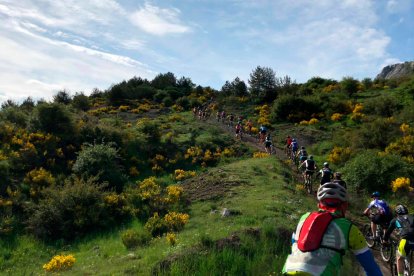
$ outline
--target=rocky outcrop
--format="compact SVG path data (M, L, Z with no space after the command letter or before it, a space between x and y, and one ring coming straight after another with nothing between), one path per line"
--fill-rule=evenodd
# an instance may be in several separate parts
M406 62L398 64L390 65L387 66L382 69L381 73L376 76L376 79L391 79L409 76L414 74L414 61L410 61L412 62Z

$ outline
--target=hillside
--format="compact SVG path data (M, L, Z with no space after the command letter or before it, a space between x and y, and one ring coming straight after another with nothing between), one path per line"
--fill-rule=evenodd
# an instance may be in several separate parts
M301 214L316 209L316 197L305 192L300 174L284 153L284 144L287 134L293 137L313 155L319 167L327 160L334 171L340 171L347 182L351 200L350 218L360 226L367 222L358 217L369 201L369 193L379 190L392 207L401 202L413 209L414 79L360 81L350 78L338 81L316 77L302 84L274 80L274 87L263 89L260 80L247 90L239 79L225 85L221 91L195 85L187 78L176 80L172 73L161 74L153 81L136 78L116 84L106 91L96 91L91 95L58 93L52 102L35 102L29 99L20 104L10 101L3 103L0 116L0 174L2 181L0 187L0 273L13 275L40 274L54 272L64 275L96 274L103 275L206 275L226 273L230 275L278 275L288 252L291 234ZM259 125L266 125L271 133L277 154L268 156L257 139ZM355 273L355 260L349 255L345 259L344 274ZM245 134L241 141L235 137L234 123L240 120ZM227 114L222 119L215 116L223 111ZM64 261L63 267L50 260Z

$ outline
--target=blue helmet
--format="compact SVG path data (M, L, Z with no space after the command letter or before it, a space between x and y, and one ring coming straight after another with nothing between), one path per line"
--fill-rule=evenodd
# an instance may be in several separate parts
M377 191L376 191L372 193L371 197L378 197L379 198L380 197L380 193Z

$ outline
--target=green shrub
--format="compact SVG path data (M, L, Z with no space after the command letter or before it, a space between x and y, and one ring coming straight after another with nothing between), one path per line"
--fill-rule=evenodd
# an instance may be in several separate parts
M162 217L159 216L158 213L154 213L154 215L150 218L148 220L145 225L145 229L149 232L150 232L152 236L157 237L155 236L160 236L168 231L167 225L166 224Z
M36 130L47 133L55 134L56 136L68 138L73 136L74 130L74 126L71 114L68 111L64 105L56 103L51 104L43 103L36 106L35 110L34 115L31 121L31 125L32 131L36 131Z
M11 165L8 160L1 160L0 163L0 180L1 178L0 185L0 196L5 196L6 194L7 189L10 184L10 175Z
M120 164L120 157L117 150L113 144L97 144L93 145L89 144L84 144L83 148L80 152L72 169L75 174L84 178L97 177L99 182L108 182L108 188L116 188L117 191L121 191L123 186L126 181L126 177L123 174L123 169Z
M375 115L385 117L389 117L393 116L393 114L401 108L401 104L393 97L389 95L382 95L384 96L376 97L372 98L364 102L364 112L367 114Z
M162 101L164 105L164 106L169 107L173 105L173 99L172 101L171 97L167 96L168 97L165 97Z
M363 148L370 148L368 149L378 148L383 149L398 136L399 132L398 126L391 120L382 118L378 118L373 121L362 124L360 129L354 133L356 142L358 144Z
M318 100L310 97L296 97L292 95L285 95L280 97L275 101L271 111L271 119L274 121L279 121L288 120L293 122L297 122L303 120L307 120L311 118L312 114L315 114L321 112L320 108L321 104Z
M89 110L91 106L88 96L84 95L81 91L81 93L76 93L74 97L73 96L72 105L73 107L79 110L85 111Z
M408 163L404 162L400 156L394 155L388 155L380 156L375 150L368 150L370 151L365 151L359 154L353 159L347 163L343 170L345 180L348 182L348 186L357 191L366 190L370 192L377 191L386 192L391 190L390 186L392 181L399 177L409 177L414 175L414 169Z
M1 110L1 118L4 120L17 125L18 126L24 128L27 126L28 120L28 115L24 112L18 107L8 107Z
M176 100L176 104L181 106L182 107L186 110L190 107L190 102L188 98L186 97L180 97L182 98L179 98Z
M33 203L29 204L26 210L27 219L25 223L29 232L39 238L46 240L72 240L83 236L91 232L105 228L112 227L128 217L123 213L115 213L105 201L105 197L109 195L107 192L103 191L102 185L97 184L95 179L84 180L76 178L72 180L68 180L62 187L51 187L47 188L42 191L42 197L37 204Z
M143 231L132 230L128 230L124 232L123 232L121 236L122 242L127 249L132 249L140 246L144 246L148 244L151 240L151 235L148 231L142 230Z

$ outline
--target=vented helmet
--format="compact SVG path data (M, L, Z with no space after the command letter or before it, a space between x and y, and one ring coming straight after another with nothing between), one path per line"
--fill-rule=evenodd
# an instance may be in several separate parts
M347 202L347 192L345 188L339 184L331 182L329 182L320 186L317 193L317 197L318 201L321 201L325 199L338 199L343 202Z
M397 205L395 209L395 213L399 215L404 215L408 214L408 210L407 207L401 204Z

